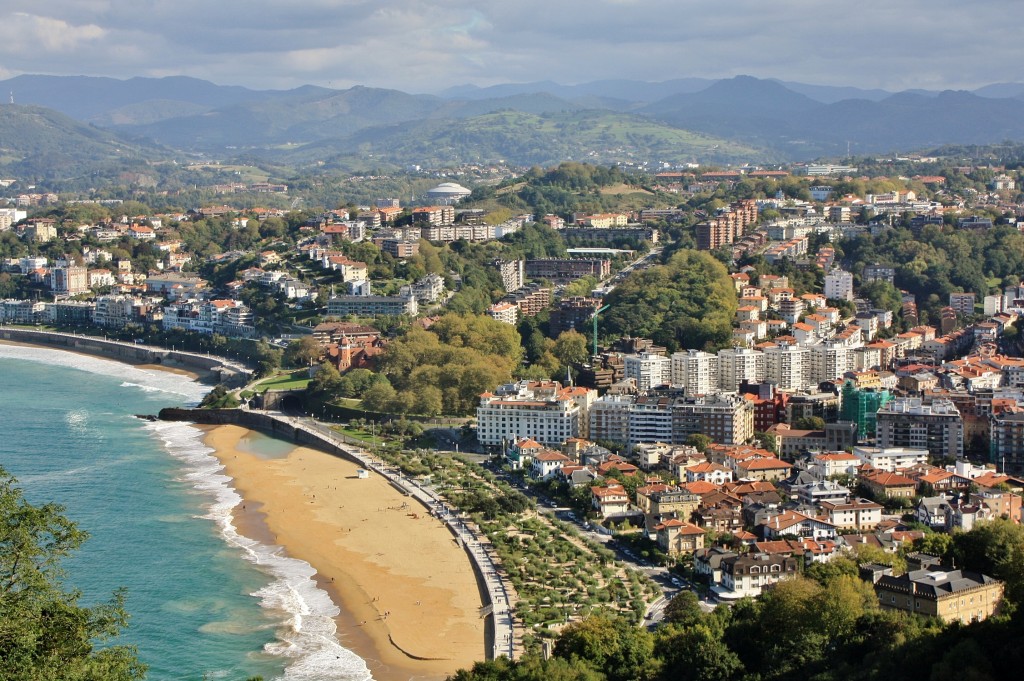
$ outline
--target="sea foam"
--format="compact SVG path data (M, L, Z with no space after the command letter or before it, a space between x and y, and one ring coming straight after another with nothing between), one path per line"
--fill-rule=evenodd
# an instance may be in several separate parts
M202 441L202 431L186 423L152 422L144 425L183 466L182 478L212 501L205 505L203 517L215 523L223 539L270 577L271 582L253 594L268 611L280 613L281 620L275 632L277 640L265 645L265 652L286 659L283 680L288 681L368 681L372 676L364 661L339 643L334 618L340 611L325 591L319 588L313 578L316 572L308 563L285 556L279 547L268 546L239 534L233 523L230 511L242 501L211 450ZM196 405L208 391L207 387L178 374L137 367L107 359L48 348L0 344L0 357L36 362L125 379L121 387L139 390L145 406L168 406L168 402L189 405ZM68 425L78 425L79 414L68 416Z
M204 516L215 523L227 544L241 550L245 558L258 566L274 580L253 594L269 610L282 613L284 621L276 632L277 640L266 645L266 652L288 658L284 676L285 680L367 681L371 675L364 661L339 643L334 619L340 612L327 593L314 582L315 569L306 562L285 556L280 548L269 546L239 534L233 523L231 511L243 501L231 486L231 478L223 474L221 465L201 439L203 432L185 423L153 422L145 426L161 439L169 452L184 464L184 477L194 488L214 498Z

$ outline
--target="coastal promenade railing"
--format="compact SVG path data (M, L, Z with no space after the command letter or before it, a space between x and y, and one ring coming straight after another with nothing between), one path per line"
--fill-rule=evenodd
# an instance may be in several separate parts
M432 514L444 522L465 548L484 584L489 604L484 607L489 609L493 624L493 643L492 658L503 656L514 658L516 647L516 637L508 590L500 574L489 545L483 543L475 530L463 520L453 508L449 507L436 492L403 475L400 470L391 467L329 428L304 417L295 417L269 412L260 412L265 416L285 424L314 438L324 440L333 446L344 451L366 469L374 471L407 492L429 509Z

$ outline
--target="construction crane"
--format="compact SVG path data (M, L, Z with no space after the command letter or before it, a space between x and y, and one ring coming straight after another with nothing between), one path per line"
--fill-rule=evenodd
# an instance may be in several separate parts
M593 351L592 356L596 357L598 353L597 325L598 319L598 315L609 308L609 305L605 305L594 311L592 316L593 328Z

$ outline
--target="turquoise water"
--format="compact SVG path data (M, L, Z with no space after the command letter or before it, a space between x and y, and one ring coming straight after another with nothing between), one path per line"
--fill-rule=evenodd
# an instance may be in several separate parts
M273 678L360 681L370 678L364 662L338 644L332 616L338 612L325 593L316 588L309 565L281 556L278 550L238 536L230 522L230 509L240 501L200 438L201 432L186 424L149 422L133 418L135 413L155 413L163 406L195 404L207 389L179 376L48 349L0 346L0 410L4 431L0 443L0 464L17 478L28 499L35 503L53 501L65 505L68 515L92 536L68 564L69 584L82 590L87 605L107 600L115 588L126 587L131 621L122 639L138 646L140 658L149 665L149 680ZM255 438L247 445L273 456L284 453L279 442Z

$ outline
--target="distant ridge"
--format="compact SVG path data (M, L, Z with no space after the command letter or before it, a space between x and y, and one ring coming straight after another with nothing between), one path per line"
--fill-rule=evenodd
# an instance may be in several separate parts
M536 145L556 127L559 131L553 147L567 158L600 158L611 162L635 160L659 161L736 159L731 151L746 150L755 159L794 160L843 155L849 147L857 153L877 153L948 144L982 144L1024 139L1024 118L1019 115L1024 83L996 83L971 92L908 91L894 94L883 90L813 85L741 76L719 80L682 78L659 82L613 79L570 85L541 81L480 87L464 84L433 95L362 86L339 90L310 85L283 91L217 85L189 77L113 79L82 76L23 76L0 82L0 93L13 91L17 104L42 106L132 140L193 152L218 155L244 153L269 158L292 156L318 160L333 153L353 160L361 147L385 154L388 163L416 163L421 157L490 160L491 152L510 163L532 163L542 156ZM6 137L0 143L21 159L32 145ZM493 116L506 111L529 115L525 118ZM445 144L443 153L430 150L431 143Z

